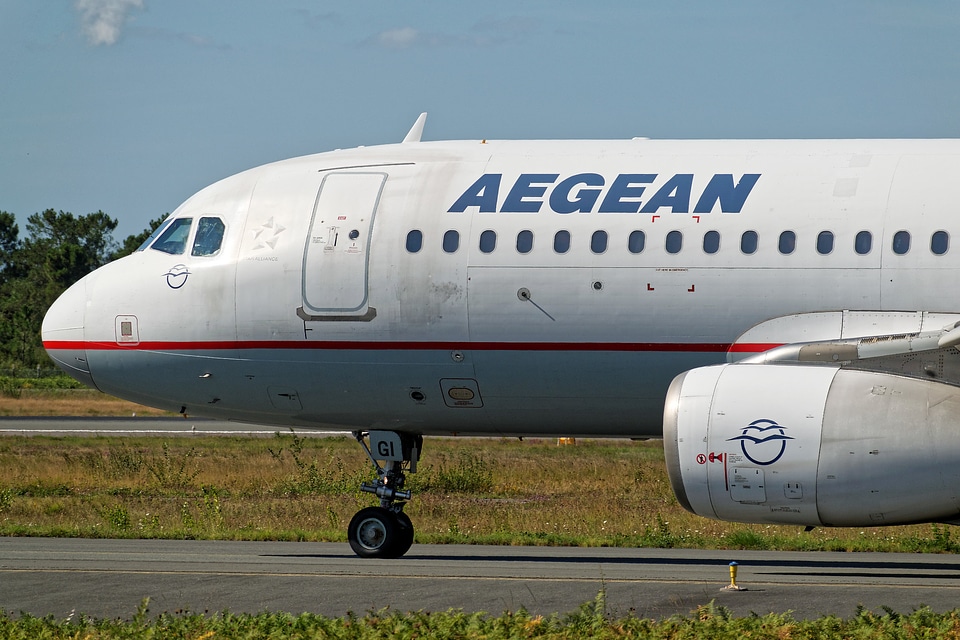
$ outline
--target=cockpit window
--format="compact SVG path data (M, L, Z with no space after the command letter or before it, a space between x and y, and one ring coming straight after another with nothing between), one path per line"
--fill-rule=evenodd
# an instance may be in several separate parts
M163 232L172 220L173 218L167 217L150 235L138 248L137 251L143 251Z
M213 256L220 252L225 226L221 219L216 217L202 217L199 221L197 230L191 254L193 256Z
M159 237L151 246L152 249L173 255L179 255L184 253L189 235L192 222L192 218L177 218L168 224L165 231Z

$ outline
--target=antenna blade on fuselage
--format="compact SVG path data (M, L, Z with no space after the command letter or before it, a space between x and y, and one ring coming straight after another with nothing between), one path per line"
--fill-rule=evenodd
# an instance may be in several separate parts
M425 122L427 116L427 112L423 112L419 116L405 137L402 142L405 143L420 142Z

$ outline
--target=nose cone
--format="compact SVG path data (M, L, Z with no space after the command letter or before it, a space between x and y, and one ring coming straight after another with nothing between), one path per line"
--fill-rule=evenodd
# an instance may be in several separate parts
M87 286L89 278L83 278L64 292L53 304L45 315L41 330L44 347L52 360L64 371L82 383L94 388L95 386L87 361L84 332L84 320L87 303Z

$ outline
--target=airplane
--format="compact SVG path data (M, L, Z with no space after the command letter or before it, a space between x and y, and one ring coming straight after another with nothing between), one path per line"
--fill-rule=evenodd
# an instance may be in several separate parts
M177 208L138 251L89 274L62 294L45 315L41 338L50 357L73 377L108 394L178 413L287 427L351 431L373 463L377 479L362 485L380 504L360 510L348 526L349 545L360 557L401 557L413 543L405 476L416 471L426 435L663 438L669 478L680 504L697 515L726 520L814 527L960 522L960 305L948 295L960 274L960 251L951 245L960 197L960 140L739 140L421 141L426 115L422 113L402 142L315 154L250 169L206 187Z

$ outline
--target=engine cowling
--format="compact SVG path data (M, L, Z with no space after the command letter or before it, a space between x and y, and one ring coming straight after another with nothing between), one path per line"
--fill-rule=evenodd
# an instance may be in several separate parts
M698 515L728 521L819 526L874 526L929 522L954 522L960 519L960 389L933 381L830 366L727 364L690 370L674 379L668 391L664 416L664 446L670 482L681 506Z

